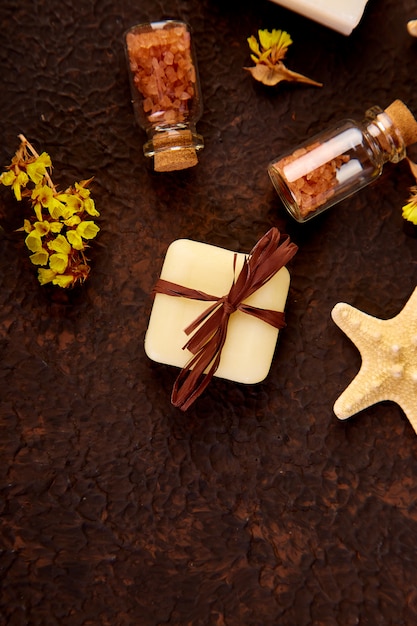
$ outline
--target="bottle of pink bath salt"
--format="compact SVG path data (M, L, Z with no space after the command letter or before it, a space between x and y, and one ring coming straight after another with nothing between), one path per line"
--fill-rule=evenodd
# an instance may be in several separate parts
M125 46L128 64L133 106L137 122L146 131L148 139L143 148L145 156L153 158L155 171L163 172L183 169L197 165L197 154L204 146L203 138L196 132L196 123L202 115L202 99L195 55L191 39L190 27L185 22L174 20L139 24L129 29L125 36Z
M378 178L387 162L396 163L406 157L406 148L417 142L417 121L406 105L401 100L396 100L384 110L377 106L368 110L363 121L345 120L306 141L291 151L278 157L269 164L268 171L270 178L286 209L299 222L305 222L353 194Z

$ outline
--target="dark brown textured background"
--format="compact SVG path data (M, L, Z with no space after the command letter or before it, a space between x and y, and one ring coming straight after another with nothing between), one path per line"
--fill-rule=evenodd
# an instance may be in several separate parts
M0 162L3 169L16 149L20 131L53 158L55 180L63 186L93 175L92 192L101 213L101 232L92 249L93 272L84 287L62 296L39 286L18 229L23 218L8 189L0 189L0 438L0 623L9 625L118 626L344 626L415 625L417 621L417 437L398 405L384 402L343 423L332 414L333 403L360 368L359 352L329 318L332 307L342 300L381 318L393 317L403 306L416 284L417 240L404 232L401 210L413 181L406 163L387 167L378 182L305 226L299 226L286 215L265 171L270 160L311 134L346 116L361 119L366 108L401 98L417 113L416 77L417 43L406 32L406 21L417 16L413 0L370 0L360 27L347 38L265 0L242 1L214 0L2 0L0 4ZM269 377L260 385L248 387L217 379L186 415L169 405L170 392L177 370L148 361L142 346L151 306L150 290L159 275L165 251L174 239L186 237L247 253L272 224L289 233L300 249L290 266L292 279L286 312L288 327L282 332ZM124 31L134 23L167 17L186 19L193 28L204 100L204 113L198 127L207 142L196 169L168 174L153 174L142 154L143 134L134 121L122 42ZM284 85L270 91L255 83L242 67L251 63L246 38L261 28L284 28L294 37L287 56L287 66L324 83L324 88Z

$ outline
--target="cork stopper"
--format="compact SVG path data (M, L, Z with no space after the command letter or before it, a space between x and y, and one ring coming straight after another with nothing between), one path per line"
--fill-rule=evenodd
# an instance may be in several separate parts
M193 143L193 137L191 131L186 130L180 131L170 131L159 133L153 137L154 159L154 170L158 172L164 172L180 170L195 166L198 162L196 150Z
M417 142L417 121L407 106L400 100L396 100L385 109L385 113L389 116L393 123L399 130L406 146L409 146Z

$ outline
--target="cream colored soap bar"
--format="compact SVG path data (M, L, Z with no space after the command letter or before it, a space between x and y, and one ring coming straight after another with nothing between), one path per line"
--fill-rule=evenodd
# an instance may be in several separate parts
M219 367L215 375L219 377L242 383L252 384L262 381L268 374L274 353L279 331L269 324L243 312L237 311L230 316L225 344L222 351ZM160 278L216 296L222 296L228 293L233 282L233 270L234 252L208 244L183 239L175 241L168 247ZM212 303L161 294L156 294L145 339L145 351L149 358L157 362L183 368L193 354L183 348L189 338L183 330ZM290 283L290 274L284 266L264 285L244 301L260 308L284 311ZM236 275L240 272L246 255L238 252L236 264Z
M361 18L368 0L272 0L272 1L333 29L345 35L350 35L352 31L358 24Z

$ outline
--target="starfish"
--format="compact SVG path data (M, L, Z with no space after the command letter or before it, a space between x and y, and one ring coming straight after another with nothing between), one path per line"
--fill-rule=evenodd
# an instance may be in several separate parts
M337 303L331 313L333 320L358 348L362 358L361 366L357 375L336 401L334 405L334 412L339 419L344 420L374 404L387 400L397 403L402 408L417 434L417 286L401 312L391 319L383 320L369 315L345 303Z

